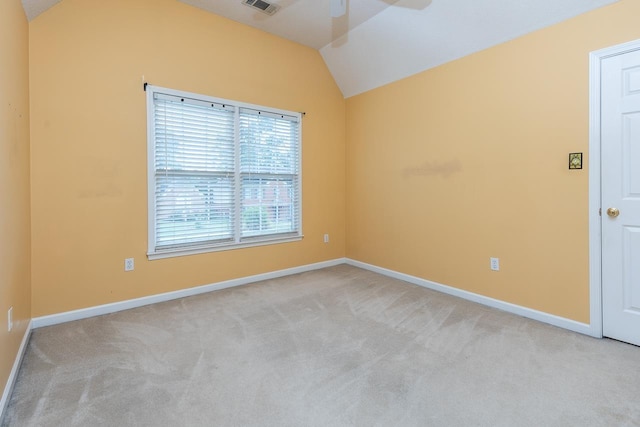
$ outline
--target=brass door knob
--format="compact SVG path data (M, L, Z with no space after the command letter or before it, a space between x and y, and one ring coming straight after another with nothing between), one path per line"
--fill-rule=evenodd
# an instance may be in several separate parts
M607 215L613 218L618 217L620 213L618 209L616 208L608 208L607 211Z

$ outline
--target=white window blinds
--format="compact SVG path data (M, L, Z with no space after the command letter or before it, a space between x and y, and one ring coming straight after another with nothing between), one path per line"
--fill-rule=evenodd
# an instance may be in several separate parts
M241 236L245 237L294 232L298 229L299 171L299 125L290 117L242 108L240 112L239 124L240 128L240 174L242 193L249 197L242 197L242 223Z
M266 109L147 85L148 98L149 164L149 258L181 255L291 239L301 237L300 150L300 114Z

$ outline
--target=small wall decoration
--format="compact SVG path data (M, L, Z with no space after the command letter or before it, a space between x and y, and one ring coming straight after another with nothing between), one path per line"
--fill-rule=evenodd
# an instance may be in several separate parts
M582 154L584 153L570 153L569 156L569 169L582 169Z

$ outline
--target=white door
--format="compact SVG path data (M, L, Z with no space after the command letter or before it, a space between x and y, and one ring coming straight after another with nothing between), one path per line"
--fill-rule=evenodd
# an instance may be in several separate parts
M634 344L640 345L640 49L603 59L601 63L601 122L602 248L602 276L603 332L605 336Z

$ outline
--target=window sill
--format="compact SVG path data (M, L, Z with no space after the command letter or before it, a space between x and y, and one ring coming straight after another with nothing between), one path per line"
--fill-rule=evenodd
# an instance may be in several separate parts
M237 244L227 244L215 245L163 250L152 252L148 252L147 255L149 260L154 260L170 258L214 252L226 251L261 246L288 243L302 240L304 236L288 236L286 237L274 239L249 241Z

